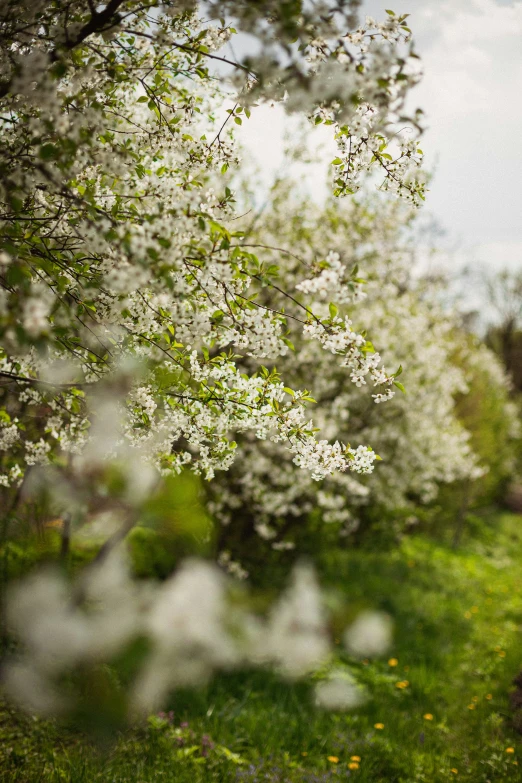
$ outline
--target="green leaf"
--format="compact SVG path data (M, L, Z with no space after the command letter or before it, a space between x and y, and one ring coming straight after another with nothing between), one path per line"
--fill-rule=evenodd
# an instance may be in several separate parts
M222 754L226 759L237 765L241 765L247 762L238 754L231 751L225 746L217 746L216 749L217 752Z
M54 78L58 79L64 76L67 72L67 68L65 64L61 62L56 62L51 69L51 72Z
M57 158L58 152L57 148L54 144L48 143L40 147L39 153L39 157L43 160L51 160Z
M393 383L398 389L404 393L406 393L406 390L403 384L397 381L394 381Z
M10 205L14 212L20 212L22 209L24 204L23 200L13 194L9 194L8 198Z
M339 311L337 306L335 304L331 303L329 305L329 309L330 315L332 319L335 318Z

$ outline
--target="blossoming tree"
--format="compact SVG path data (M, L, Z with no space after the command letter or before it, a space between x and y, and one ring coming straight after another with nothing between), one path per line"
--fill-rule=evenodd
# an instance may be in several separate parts
M291 354L290 323L350 384L372 383L368 404L389 401L400 381L384 367L367 336L356 273L349 272L338 288L331 282L342 273L334 250L325 239L320 277L297 267L278 277L286 259L273 254L268 263L255 254L238 222L234 194L226 183L227 171L240 165L233 134L262 100L280 100L289 112L304 112L313 124L328 125L339 147L333 164L335 197L356 193L367 172L374 172L382 188L418 205L423 196L417 115L409 119L410 133L403 133L405 96L419 76L406 17L389 12L384 22L357 22L357 0L322 2L131 0L6 0L0 8L0 380L0 443L4 508L12 510L31 481L52 492L55 513L80 525L92 512L109 512L125 519L118 536L124 535L160 475L178 473L185 465L209 479L230 467L237 452L235 437L243 432L278 444L314 482L337 472L370 473L376 456L367 440L353 446L319 437L306 409L313 399L304 387L291 387L275 366ZM244 657L211 633L212 644L187 626L185 636L168 635L171 625L186 617L187 597L196 577L180 575L144 620L142 598L129 602L129 624L120 606L126 580L114 564L103 576L91 570L73 605L103 598L108 608L97 619L72 609L59 578L24 591L13 600L15 620L33 662L12 665L11 686L50 696L44 703L56 703L54 687L62 667L110 655L144 621L157 650L140 703L149 705L172 681L173 663L166 675L168 653L189 672L194 644L209 653L195 675ZM304 598L275 613L278 646L286 641L286 629L300 627L305 644L323 633L317 621L316 595L307 576L302 578ZM217 599L201 606L201 625L216 630L226 614L217 576L199 575ZM244 31L255 39L254 54L237 59L228 39ZM114 562L103 547L93 569ZM317 296L322 274L331 302ZM283 664L278 648L264 655ZM56 621L49 626L38 622L45 613ZM351 310L362 309L356 330ZM118 606L121 622L111 627Z

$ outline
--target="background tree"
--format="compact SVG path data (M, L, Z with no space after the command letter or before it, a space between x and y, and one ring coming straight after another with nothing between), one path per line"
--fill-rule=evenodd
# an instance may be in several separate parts
M498 354L513 382L514 387L518 392L522 392L522 334L521 330L522 318L522 272L518 271L513 272L503 270L496 274L488 274L485 280L485 295L487 306L492 312L492 322L488 328L486 339L487 344Z
M456 483L456 493L462 495L462 486L468 482L493 496L513 468L513 447L517 431L517 410L509 400L509 382L494 354L460 329L458 313L451 313L441 304L443 284L419 275L416 258L414 214L402 202L386 202L370 192L348 202L331 202L322 207L292 195L298 191L292 182L278 183L260 220L249 216L248 241L266 264L275 256L284 258L279 274L280 285L290 288L303 269L308 276L295 286L294 296L311 296L315 312L327 312L332 299L338 303L341 314L350 313L356 331L362 328L357 311L363 312L370 333L379 335L379 349L388 366L405 369L403 378L395 372L397 395L383 408L370 404L363 379L353 375L349 385L341 369L309 339L289 328L294 347L278 364L294 387L315 375L314 394L317 404L313 415L322 437L372 443L382 460L371 476L331 475L317 483L282 460L281 448L272 442L259 444L245 435L239 440L245 456L210 486L214 511L223 522L222 545L264 559L267 548L317 551L324 535L327 549L339 534L346 536L373 521L395 530L398 520L414 520L419 508L434 502L442 485ZM264 549L255 544L256 533L264 542ZM488 436L483 418L492 426ZM373 344L365 347L372 356ZM352 299L361 301L354 309Z

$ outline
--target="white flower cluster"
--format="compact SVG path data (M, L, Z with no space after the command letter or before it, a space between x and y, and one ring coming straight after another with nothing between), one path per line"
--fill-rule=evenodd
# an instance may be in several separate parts
M347 317L342 318L336 315L325 322L313 321L304 327L305 334L319 341L326 351L344 356L340 366L351 368L350 378L358 388L366 383L365 377L369 374L375 385L388 386L383 393L372 395L376 403L391 399L394 395L391 386L393 382L393 377L387 375L384 369L380 367L381 355L373 351L365 351L367 340L361 335L356 333L352 328L352 321Z
M307 468L311 473L312 479L319 481L331 474L349 469L357 473L371 473L376 456L372 449L362 446L355 449L343 447L337 440L333 445L324 440L317 442L310 438L308 442L297 441L294 446L297 453L293 461L297 466Z
M24 304L22 319L23 326L32 337L36 337L43 333L48 327L49 306L44 300L34 297L29 297Z
M361 301L365 295L361 282L351 280L348 274L346 265L341 262L339 253L330 251L327 255L322 269L317 276L303 280L296 285L296 289L308 295L315 295L321 300L334 301L339 304Z
M16 420L12 423L7 414L5 414L5 418L0 419L0 450L7 451L11 449L18 440L20 436L20 432L17 426Z

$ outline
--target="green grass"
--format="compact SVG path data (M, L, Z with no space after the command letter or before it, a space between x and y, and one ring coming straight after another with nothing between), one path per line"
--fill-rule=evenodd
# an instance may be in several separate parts
M124 734L110 749L93 748L78 732L3 709L0 718L0 780L12 783L35 781L87 783L232 781L308 782L349 780L364 783L433 783L454 780L478 783L522 780L522 743L513 727L509 701L510 683L522 667L522 517L504 513L481 523L458 552L422 536L406 538L396 550L341 552L331 556L322 583L341 593L354 607L371 606L389 611L395 621L395 643L386 660L357 663L354 668L373 696L365 706L350 714L330 714L315 709L308 685L287 685L271 675L247 672L220 677L204 689L172 698L173 721L154 717L145 725ZM361 757L358 769L349 769L352 755ZM338 652L338 665L354 667ZM406 681L408 686L398 689L395 684ZM387 662L397 658L396 667Z

